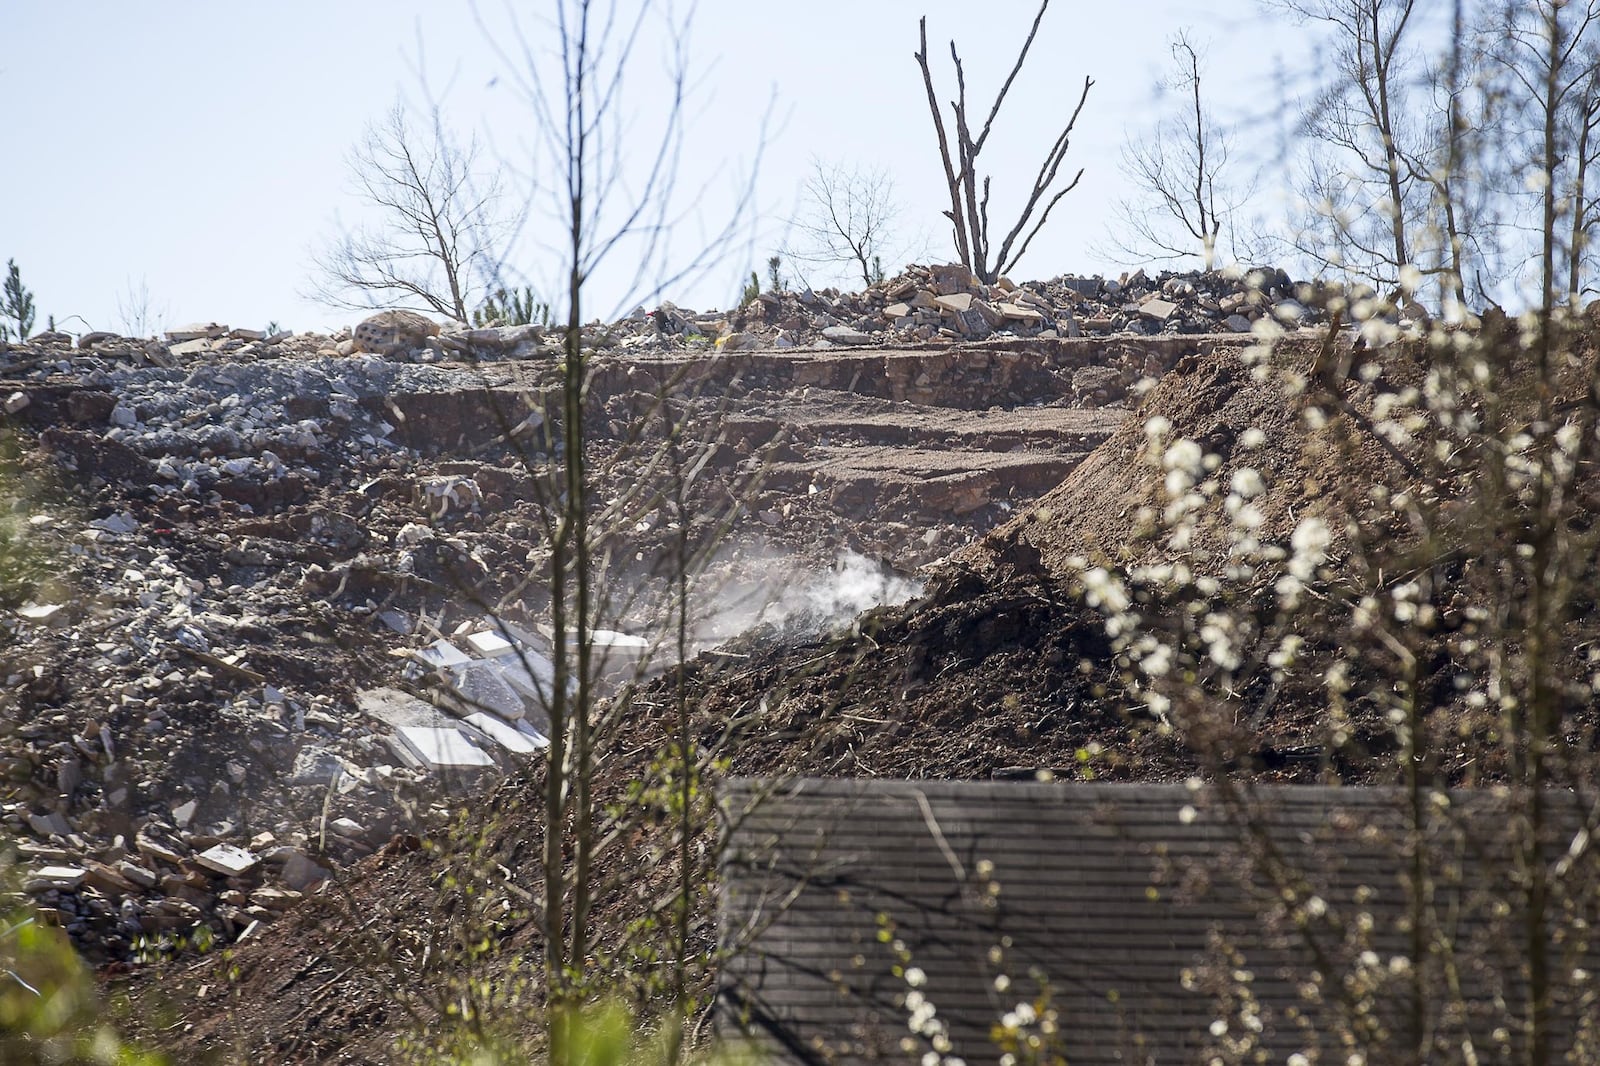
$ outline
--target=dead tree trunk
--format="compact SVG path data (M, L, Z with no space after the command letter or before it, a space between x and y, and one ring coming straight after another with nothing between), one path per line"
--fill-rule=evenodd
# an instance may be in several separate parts
M1031 48L1050 0L1043 0L1011 70L997 94L976 137L969 122L963 65L953 40L950 47L957 83L957 98L948 104L955 134L954 153L929 64L925 15L919 22L919 49L914 55L921 69L951 201L945 215L951 222L957 258L986 283L1013 268L1058 203L1080 180L1084 170L1080 168L1064 186L1056 187L1072 133L1094 80L1086 76L1075 106L1044 159L1014 225L1006 233L997 252L991 256L989 204L991 188L988 174L978 181L977 162L998 113Z

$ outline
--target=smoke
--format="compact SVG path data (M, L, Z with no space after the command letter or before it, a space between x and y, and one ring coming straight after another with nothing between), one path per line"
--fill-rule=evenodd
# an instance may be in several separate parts
M770 624L792 636L808 635L845 625L863 612L877 606L902 603L923 593L922 583L897 573L885 565L854 552L841 552L831 570L817 573L792 558L778 556L763 560L764 577L753 581L731 581L720 588L697 636L706 644L719 643L758 625Z
M922 584L899 575L857 553L846 551L839 556L832 573L815 575L799 589L786 617L800 616L814 621L818 628L828 628L851 620L864 611L876 606L902 603L922 593Z

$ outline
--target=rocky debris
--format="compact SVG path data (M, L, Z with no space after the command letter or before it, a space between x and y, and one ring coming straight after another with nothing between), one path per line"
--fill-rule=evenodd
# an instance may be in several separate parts
M355 325L351 335L352 350L357 353L368 352L386 356L423 347L427 344L428 339L440 335L440 325L423 315L407 311L394 310L380 312Z
M444 817L456 796L542 750L554 677L538 573L550 557L543 535L546 418L557 372L539 327L413 332L381 353L357 352L354 334L269 336L205 321L156 339L48 336L0 351L0 387L28 474L52 487L29 525L60 572L0 610L7 642L0 658L0 819L15 838L28 891L92 959L125 959L163 933L237 940L386 842L413 817ZM904 591L911 573L966 543L1057 482L1125 419L1131 389L1216 340L1176 331L1093 340L1046 336L1068 302L1077 317L1088 286L978 286L958 268L925 268L860 295L788 294L763 300L737 343L726 320L671 308L584 331L594 352L588 417L596 510L615 509L638 490L639 434L659 420L665 390L684 421L693 515L727 515L727 538L701 579L691 653L730 637L752 621L847 614L870 602L837 594L841 580ZM629 509L612 542L610 579L629 593L596 637L610 677L620 683L652 668L651 623L678 535L677 514L665 505ZM935 344L882 348L936 321ZM1199 297L1172 292L1169 326ZM722 527L694 518L697 538Z
M834 290L762 293L737 311L696 313L668 303L649 314L642 309L608 328L609 337L591 338L598 345L632 348L717 346L727 352L815 345L858 346L969 342L998 338L1075 338L1085 336L1186 336L1211 333L1249 333L1255 321L1267 316L1291 329L1320 323L1312 285L1292 282L1283 271L1269 268L1159 274L1152 277L1141 270L1115 278L1065 276L1047 281L1017 284L1003 277L988 286L959 264L909 267L903 274L852 294Z

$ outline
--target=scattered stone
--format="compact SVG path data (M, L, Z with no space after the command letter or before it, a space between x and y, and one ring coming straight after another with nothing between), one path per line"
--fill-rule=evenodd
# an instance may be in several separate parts
M380 312L364 320L353 329L350 337L353 352L367 352L388 356L424 347L429 339L440 334L439 324L424 316L413 312L397 310Z
M222 843L214 846L196 855L193 861L199 866L226 877L238 877L255 868L260 860L250 852L233 845Z
M823 339L834 344L853 346L859 346L873 343L873 339L870 335L849 327L841 325L825 327L821 332Z
M37 814L28 814L28 822L34 833L42 837L48 837L52 836L65 837L73 831L66 818L60 812L51 812L43 815Z
M155 887L158 882L156 874L143 867L125 860L116 864L115 869L119 876L140 887L148 889Z

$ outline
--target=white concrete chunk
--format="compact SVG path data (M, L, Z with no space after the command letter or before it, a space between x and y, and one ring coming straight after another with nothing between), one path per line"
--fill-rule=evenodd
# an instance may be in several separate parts
M398 729L396 735L405 747L430 770L487 768L493 766L493 760L457 729L404 726Z
M471 727L508 751L518 755L532 755L549 747L548 740L537 734L530 736L531 729L527 731L508 724L492 715L480 711L466 715L465 722Z
M82 867L66 865L50 865L41 868L33 873L28 879L30 887L40 887L67 890L75 889L81 885L88 872Z
M259 862L258 858L247 850L223 842L214 846L196 855L194 860L197 865L224 876L239 876L254 868Z
M442 639L412 653L414 659L428 668L444 669L472 662L470 657L448 641Z
M504 637L492 631L482 631L468 635L466 641L472 651L484 658L491 658L512 654L515 650L515 645Z

